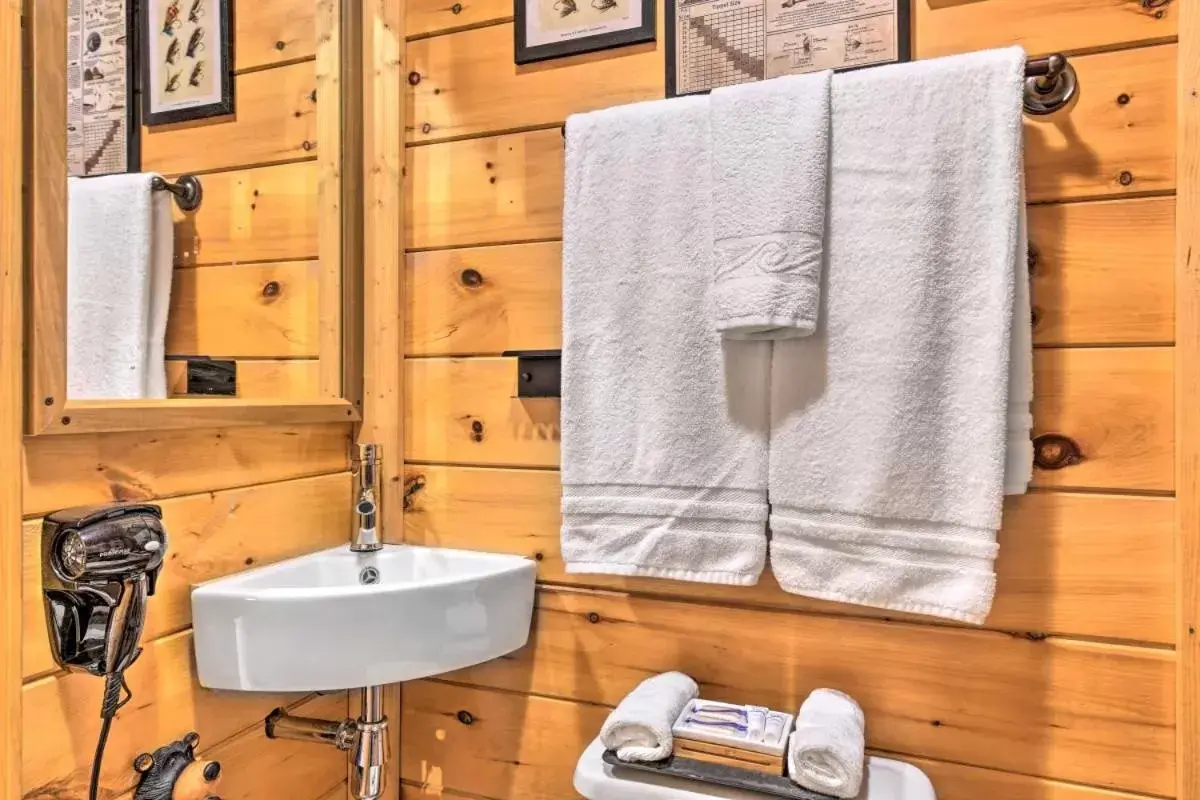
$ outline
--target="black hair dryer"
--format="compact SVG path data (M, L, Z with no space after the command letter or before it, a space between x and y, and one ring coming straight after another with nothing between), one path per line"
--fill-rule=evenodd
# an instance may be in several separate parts
M140 503L115 503L109 505L75 508L52 513L44 519L42 541L43 588L53 655L62 668L104 676L120 676L140 654L139 642L144 628L148 596L153 595L167 547L160 506Z

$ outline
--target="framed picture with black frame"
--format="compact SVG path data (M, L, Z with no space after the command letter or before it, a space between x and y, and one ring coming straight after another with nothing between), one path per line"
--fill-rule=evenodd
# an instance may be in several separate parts
M514 0L515 60L518 65L654 41L656 37L656 0Z
M235 109L233 63L233 0L140 0L139 25L141 29L141 101L143 123L150 126L231 115Z
M714 88L782 76L831 69L838 72L908 61L912 59L911 0L665 0L666 58L666 92L668 97L709 92Z

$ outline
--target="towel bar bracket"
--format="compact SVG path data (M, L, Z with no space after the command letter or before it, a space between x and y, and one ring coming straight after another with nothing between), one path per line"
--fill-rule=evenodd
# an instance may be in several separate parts
M168 191L173 195L179 208L185 212L191 212L197 210L201 204L203 197L203 190L200 180L196 175L181 175L177 182L172 183L160 177L155 177L152 182L152 189L156 191Z
M1051 114L1065 107L1073 100L1078 90L1078 79L1075 69L1063 54L1054 54L1043 58L1030 60L1026 63L1024 93L1024 111L1032 116L1043 116Z

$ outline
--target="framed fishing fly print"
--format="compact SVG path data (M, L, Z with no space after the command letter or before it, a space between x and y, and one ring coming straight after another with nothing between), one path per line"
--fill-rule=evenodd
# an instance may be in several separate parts
M151 126L234 114L232 34L232 0L141 0L139 23L142 29L142 104L144 125Z
M655 41L655 26L656 0L514 0L515 60L518 65L645 42Z

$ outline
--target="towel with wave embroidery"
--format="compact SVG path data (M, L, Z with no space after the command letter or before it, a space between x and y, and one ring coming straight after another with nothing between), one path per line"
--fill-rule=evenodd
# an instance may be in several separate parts
M784 339L808 336L815 330L819 315L824 238L830 126L830 71L716 89L711 95L712 203L714 246L713 286L717 329L730 339Z

